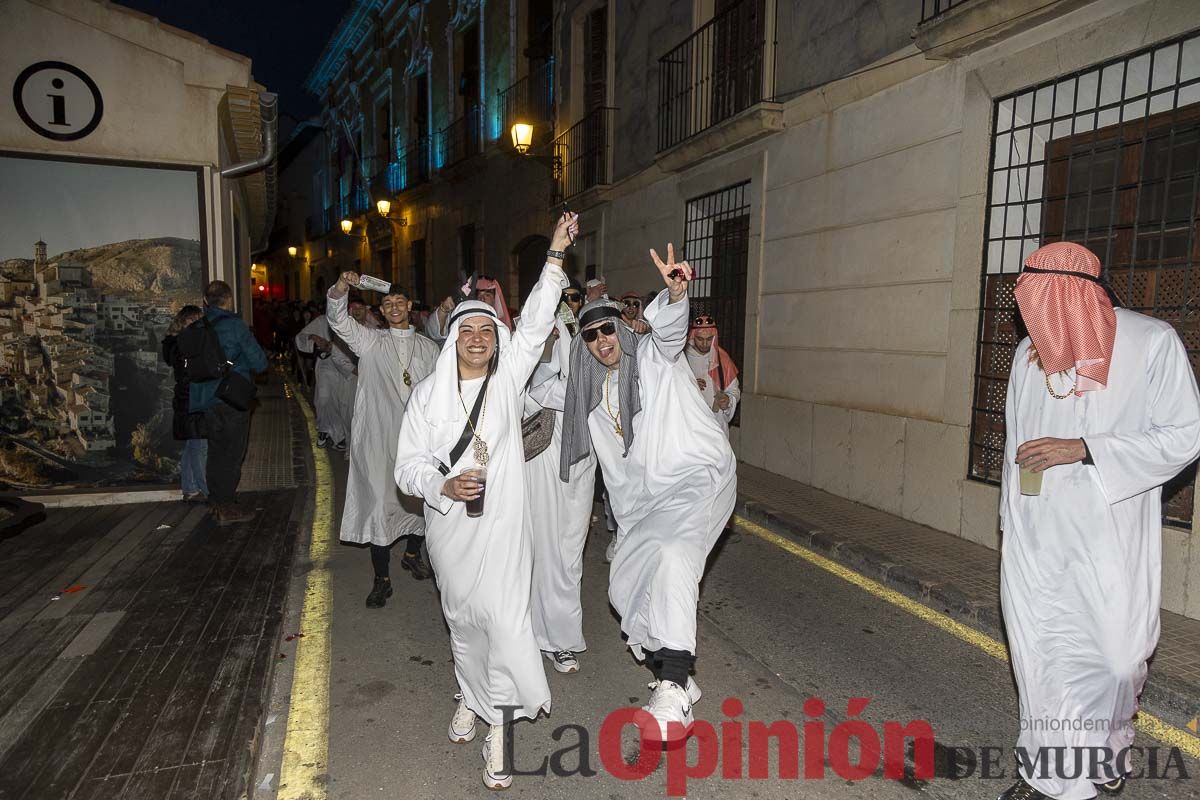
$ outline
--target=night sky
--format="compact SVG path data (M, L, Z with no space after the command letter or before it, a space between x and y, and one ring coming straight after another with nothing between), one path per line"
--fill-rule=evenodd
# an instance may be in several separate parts
M168 24L201 36L216 45L251 58L253 75L260 84L280 95L280 111L298 120L306 119L319 111L319 101L304 90L302 84L350 3L346 0L119 0L120 4L153 16ZM280 128L285 137L292 124L281 118Z

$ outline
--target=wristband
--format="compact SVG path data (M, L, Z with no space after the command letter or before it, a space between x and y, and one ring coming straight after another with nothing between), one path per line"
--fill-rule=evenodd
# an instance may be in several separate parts
M546 254L547 258L556 258L561 260L565 260L566 254L564 251L560 251L551 249L548 249Z

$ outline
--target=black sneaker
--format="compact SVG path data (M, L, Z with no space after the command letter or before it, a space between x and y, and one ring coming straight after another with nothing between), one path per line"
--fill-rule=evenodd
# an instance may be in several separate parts
M340 452L344 452L347 448L347 444L344 439L333 446L333 449Z
M1052 800L1048 796L1034 788L1021 777L1017 781L998 797L998 800Z
M376 577L371 591L367 596L365 604L367 608L380 608L386 605L387 598L392 597L393 591L389 578L383 577Z
M1094 784L1098 791L1106 795L1114 796L1120 794L1124 789L1126 782L1126 776L1121 776L1107 782Z
M425 580L433 576L433 571L420 553L413 554L405 552L400 563L402 568L410 573L415 580Z
M329 446L330 440L327 434L319 432L317 438L317 447L323 449Z

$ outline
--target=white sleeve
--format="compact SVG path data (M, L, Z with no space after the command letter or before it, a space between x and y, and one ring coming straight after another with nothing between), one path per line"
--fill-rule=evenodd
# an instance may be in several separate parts
M1001 484L999 510L1001 531L1006 531L1008 520L1012 512L1010 506L1015 488L1019 483L1018 467L1015 462L1018 442L1016 399L1018 395L1016 384L1018 376L1019 359L1024 358L1022 349L1018 346L1008 381L1005 408L1005 439L1001 475Z
M690 299L686 296L676 303L670 303L668 290L664 288L645 310L646 321L651 325L652 329L649 335L660 353L670 361L676 361L682 352L687 340L689 305Z
M723 392L731 399L728 408L720 411L727 423L734 417L741 395L740 384L738 378L734 378Z
M441 491L446 479L438 469L438 461L427 444L430 428L425 416L423 402L409 402L404 414L397 447L397 459L394 470L394 477L397 485L404 494L424 499L425 505L443 514L448 513L454 501L444 495Z
M359 323L348 314L348 292L337 298L334 294L335 288L331 288L327 294L326 317L330 326L353 352L360 357L374 346L379 336Z
M1167 482L1200 455L1200 392L1184 346L1175 330L1166 330L1155 342L1149 355L1146 378L1149 383L1147 398L1150 414L1149 427L1142 431L1090 434L1085 440L1094 462L1104 494L1111 505L1140 494Z
M356 366L350 354L347 344L338 337L331 339L332 344L329 361L343 378L349 378L353 376L355 372Z
M554 326L562 289L570 284L561 268L548 262L544 266L540 277L526 301L514 332L508 358L511 364L516 383L523 387L540 360L546 340Z
M298 350L305 353L312 353L314 349L314 344L312 340L313 335L328 339L328 325L324 316L319 316L307 324L295 337L295 343Z

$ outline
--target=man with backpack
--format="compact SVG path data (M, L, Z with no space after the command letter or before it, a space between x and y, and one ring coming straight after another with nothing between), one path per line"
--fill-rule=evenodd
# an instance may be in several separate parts
M223 527L252 519L254 512L236 506L236 492L248 439L251 404L256 393L252 373L265 371L267 363L266 355L243 320L233 313L233 291L225 281L213 280L205 289L205 316L180 333L178 345L190 380L190 411L203 412L209 445L206 475L212 512L217 525Z

